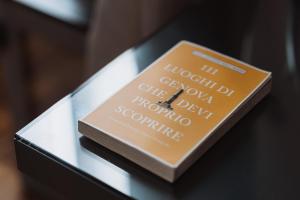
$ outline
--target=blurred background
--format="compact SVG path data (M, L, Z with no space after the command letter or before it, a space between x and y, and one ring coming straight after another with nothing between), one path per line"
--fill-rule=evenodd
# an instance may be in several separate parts
M91 75L102 67L123 51L135 45L144 40L182 13L187 12L189 7L197 6L205 8L205 14L212 26L220 26L222 31L222 40L215 38L232 51L231 55L250 63L262 66L276 67L287 66L288 70L282 73L291 73L291 80L296 71L299 39L298 39L300 24L298 25L297 1L281 0L249 0L244 1L232 0L195 0L191 1L177 0L83 0L0 0L0 7L0 199L41 199L24 186L21 176L17 169L14 155L13 138L16 131L23 127L57 101L73 90Z

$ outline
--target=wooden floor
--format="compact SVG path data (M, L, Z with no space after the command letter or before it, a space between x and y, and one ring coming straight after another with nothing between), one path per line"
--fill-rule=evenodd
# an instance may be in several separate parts
M36 114L32 118L42 112L77 86L78 86L82 79L83 69L83 55L77 52L73 52L68 49L62 47L52 41L49 41L41 36L32 34L29 38L29 43L28 47L31 56L30 60L33 67L33 78L31 86L32 93L36 108ZM7 88L5 84L5 79L2 67L0 65L0 200L15 200L40 199L42 198L29 191L24 186L20 173L17 169L14 153L13 139L16 128L14 125L14 116L11 112ZM69 75L71 71L73 75Z

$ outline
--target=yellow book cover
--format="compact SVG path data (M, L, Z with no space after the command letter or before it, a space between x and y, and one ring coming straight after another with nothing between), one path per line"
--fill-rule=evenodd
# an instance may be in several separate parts
M252 66L199 45L185 41L181 41L142 72L132 81L112 96L92 112L79 121L79 131L84 135L116 152L169 181L173 181L220 137L247 111L269 92L271 87L271 73ZM260 93L264 87L264 92ZM213 137L215 133L217 137Z

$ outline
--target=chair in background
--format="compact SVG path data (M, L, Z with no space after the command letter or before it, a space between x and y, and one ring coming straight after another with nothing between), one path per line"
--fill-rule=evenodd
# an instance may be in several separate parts
M1 2L0 6L2 10L1 19L5 27L7 35L7 40L3 60L4 71L9 93L10 101L16 123L16 127L19 128L26 124L33 117L34 109L28 85L30 83L31 71L27 42L27 35L32 32L46 35L49 39L70 49L82 52L84 54L86 35L88 31L90 17L92 13L93 0L66 0L62 1L56 0L7 0Z

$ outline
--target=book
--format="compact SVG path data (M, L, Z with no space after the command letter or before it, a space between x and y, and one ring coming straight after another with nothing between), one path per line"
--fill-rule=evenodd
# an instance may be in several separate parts
M115 152L168 181L173 182L182 174L241 118L265 96L271 91L271 72L265 71L197 44L186 41L181 41L144 70L133 80L118 91L93 111L78 122L79 132L103 146Z

